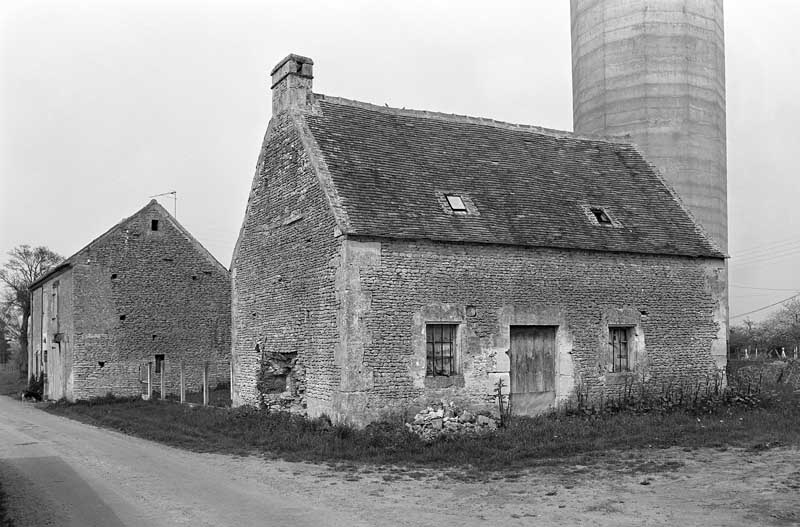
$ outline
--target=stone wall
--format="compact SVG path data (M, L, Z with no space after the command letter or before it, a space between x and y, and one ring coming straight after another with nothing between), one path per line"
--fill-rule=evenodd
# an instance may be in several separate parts
M339 366L334 363L334 350L337 338L334 278L339 259L336 225L325 196L304 147L301 126L286 112L270 121L253 182L244 221L233 259L232 272L234 387L234 405L270 403L270 399L283 396L299 409L309 406L317 413L329 411L331 395L338 389Z
M498 378L508 384L509 325L557 325L556 400L566 400L579 388L596 395L618 391L628 379L645 377L651 384L702 377L725 364L726 336L725 264L722 260L413 241L357 240L350 238L344 244L341 272L348 280L337 279L340 327L346 341L342 389L334 399L332 418L362 423L390 412L409 412L443 399L476 408L494 406L492 395ZM458 340L460 375L441 385L425 377L425 322L460 324ZM610 373L609 325L631 326L635 368L634 374Z
M202 363L209 360L214 365L210 379L212 385L229 379L230 335L230 284L228 272L192 239L188 238L163 208L153 203L104 235L71 258L74 287L74 335L68 335L73 347L72 378L71 389L66 395L71 400L88 398L107 394L134 395L142 393L146 376L146 364L154 361L157 354L165 355L167 392L177 393L179 389L179 362L187 364L187 385L196 386L201 383ZM152 220L158 220L157 230L153 230Z

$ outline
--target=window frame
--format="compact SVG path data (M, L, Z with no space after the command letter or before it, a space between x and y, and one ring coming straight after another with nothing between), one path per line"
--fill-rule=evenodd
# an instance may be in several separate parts
M463 198L460 194L449 194L445 193L445 198L452 211L456 213L467 213L468 209L466 204ZM460 204L460 206L456 205Z
M634 372L634 367L632 355L634 342L634 327L627 325L616 325L608 327L609 333L608 339L610 351L611 373L615 373L620 374ZM624 364L622 360L623 356L621 352L622 343L625 347ZM624 337L624 341L619 339L615 342L615 335L620 335ZM621 343L618 349L617 342Z
M154 374L159 374L162 372L165 361L165 354L154 354Z
M426 361L425 378L451 378L460 375L460 348L459 344L460 324L451 322L425 322L425 353ZM446 358L443 344L449 344L449 353ZM440 359L441 368L437 373L437 355ZM445 358L449 364L449 368L445 368ZM436 333L439 328L439 341Z

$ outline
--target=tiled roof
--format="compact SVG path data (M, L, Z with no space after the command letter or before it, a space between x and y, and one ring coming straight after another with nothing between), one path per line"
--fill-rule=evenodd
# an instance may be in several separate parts
M398 238L419 238L437 240L680 255L722 257L722 253L699 228L664 182L633 145L575 136L568 133L465 117L380 107L316 94L315 112L305 114L306 123L322 155L341 206L347 214L349 234ZM470 213L454 214L447 205L445 194L461 195ZM602 207L612 219L613 225L598 225L589 208Z

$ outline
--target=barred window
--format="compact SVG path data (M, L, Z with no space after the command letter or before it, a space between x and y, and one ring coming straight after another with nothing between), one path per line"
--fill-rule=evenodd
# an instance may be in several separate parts
M631 371L630 367L629 350L629 336L630 328L626 327L609 327L611 349L612 353L612 372L624 372Z
M427 363L426 376L450 376L456 374L456 339L458 324L427 324L426 331L427 344L426 348L427 354Z

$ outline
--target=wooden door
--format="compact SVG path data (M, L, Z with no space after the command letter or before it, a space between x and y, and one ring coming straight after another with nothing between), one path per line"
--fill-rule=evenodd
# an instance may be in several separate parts
M510 387L512 412L516 414L529 415L540 412L552 404L555 398L555 360L556 350L555 341L557 326L510 326Z

